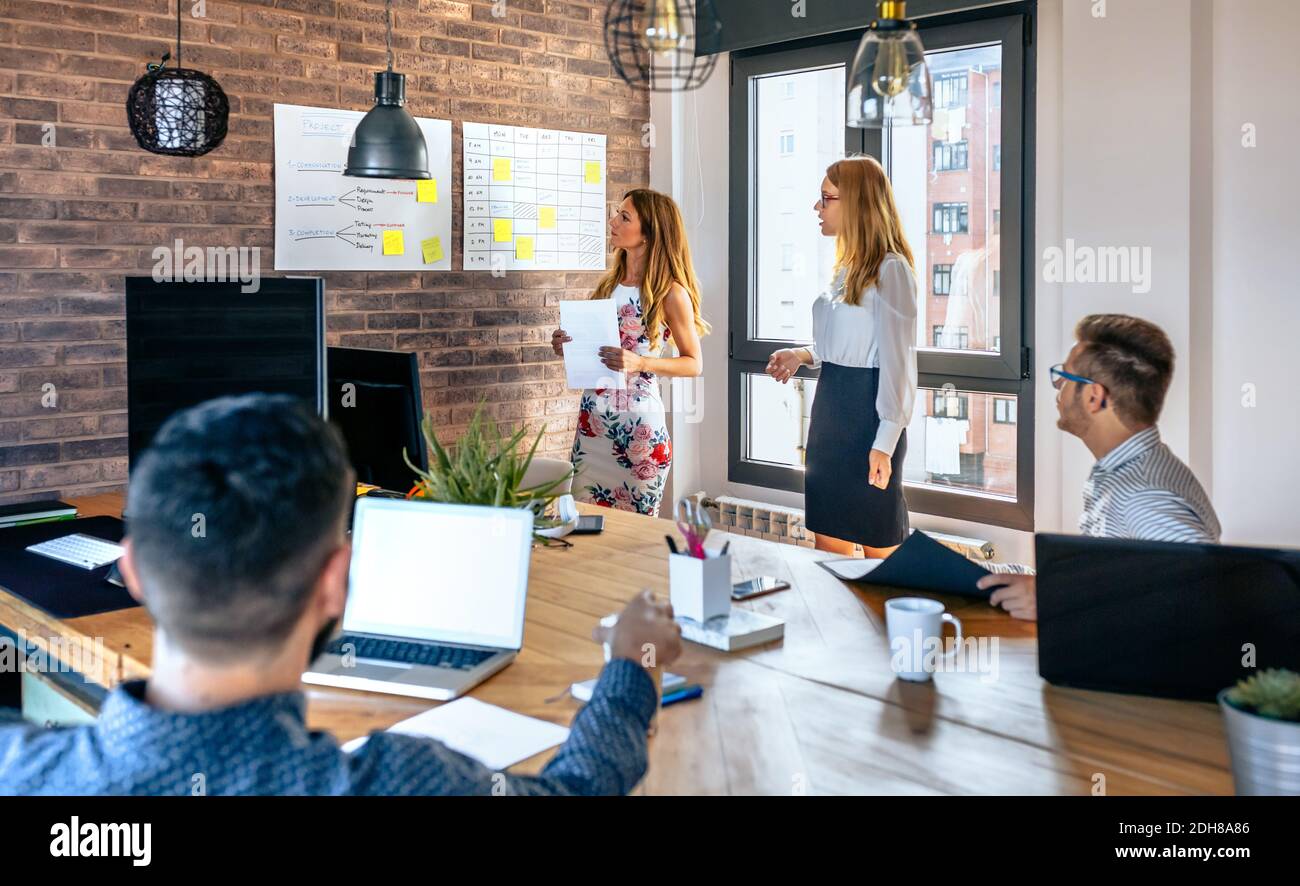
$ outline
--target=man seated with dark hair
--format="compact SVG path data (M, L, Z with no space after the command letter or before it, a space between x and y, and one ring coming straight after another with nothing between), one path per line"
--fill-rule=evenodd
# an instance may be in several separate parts
M155 622L151 677L114 688L93 725L43 729L20 720L0 727L0 794L189 794L199 774L208 794L487 794L494 788L493 771L432 739L379 732L353 754L343 753L331 735L306 729L300 679L344 612L350 548L345 529L356 491L339 432L289 396L251 395L218 399L178 414L167 422L133 471L128 498L129 532L120 566L129 591L147 607ZM525 794L624 794L646 771L646 731L658 702L653 681L639 663L645 643L654 646L659 667L669 664L681 653L680 631L668 607L643 594L626 607L616 625L598 636L612 647L613 659L603 670L590 703L575 717L570 737L538 777L507 776L501 784L507 792Z
M1052 368L1052 382L1057 389L1058 427L1080 438L1097 459L1084 486L1084 509L1079 526L1084 535L1162 541L1218 543L1222 530L1210 500L1190 469L1161 441L1156 425L1173 375L1175 356L1171 342L1161 329L1149 321L1121 314L1094 314L1081 319L1076 328L1076 342L1064 363ZM1021 619L1036 620L1036 581L1026 566L993 564L994 574L980 579L979 588L995 589L989 601Z

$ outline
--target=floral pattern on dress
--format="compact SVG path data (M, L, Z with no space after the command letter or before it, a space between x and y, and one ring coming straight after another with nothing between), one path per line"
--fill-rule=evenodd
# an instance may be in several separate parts
M582 395L571 459L577 470L574 495L581 500L621 510L657 516L671 465L672 449L656 374L648 372L629 373L627 389L587 389ZM649 357L650 344L643 325L639 292L636 288L619 286L612 297L620 299L618 314L622 348ZM666 342L670 334L665 326L661 337Z

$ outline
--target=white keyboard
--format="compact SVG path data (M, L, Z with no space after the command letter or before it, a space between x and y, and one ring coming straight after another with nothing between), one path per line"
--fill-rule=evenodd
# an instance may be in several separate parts
M84 534L79 533L65 536L29 546L25 549L30 552L89 570L114 562L122 556L123 549L120 545Z

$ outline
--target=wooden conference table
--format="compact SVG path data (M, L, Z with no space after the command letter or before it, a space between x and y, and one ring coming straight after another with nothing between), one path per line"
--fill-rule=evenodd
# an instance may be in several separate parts
M742 604L786 620L785 639L730 655L686 642L683 657L670 668L705 686L704 697L665 708L651 742L649 772L637 791L652 794L1091 794L1099 784L1107 794L1230 794L1233 790L1221 717L1214 705L1056 688L1037 675L1035 628L978 601L939 597L962 620L966 635L998 640L997 673L939 673L930 685L895 681L884 626L884 601L905 591L846 585L816 565L819 552L715 531L710 547L730 538L735 580L772 574L790 581L792 588ZM572 549L536 547L532 556L524 649L513 664L475 689L471 696L529 715L566 725L580 708L571 698L547 703L571 683L596 675L604 659L589 634L598 617L616 611L643 586L667 596L667 550L663 536L676 530L668 520L584 506L607 517L603 534L575 537ZM0 589L0 623L40 643L41 637L102 638L108 655L95 679L106 686L149 673L152 622L141 608L60 621ZM373 693L305 686L310 726L331 731L342 741L385 727L430 707L430 702ZM75 500L82 516L119 515L123 498L114 493ZM512 772L537 772L549 753L522 762Z

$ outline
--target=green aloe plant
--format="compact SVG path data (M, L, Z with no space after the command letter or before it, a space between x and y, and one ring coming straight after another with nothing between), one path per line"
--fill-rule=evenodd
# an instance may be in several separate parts
M536 528L545 528L556 525L556 521L543 517L546 507L559 495L558 491L572 473L547 483L525 488L520 485L545 432L545 427L537 434L526 454L521 454L519 448L527 433L523 427L508 437L503 435L496 421L484 417L485 401L481 399L464 433L449 451L439 440L431 417L426 413L422 422L422 431L433 455L427 472L412 464L404 449L403 458L417 477L412 497L432 501L500 507L531 507L536 515Z
M1284 669L1268 669L1240 681L1227 694L1227 700L1237 708L1253 712L1261 716L1290 721L1300 721L1300 674Z

